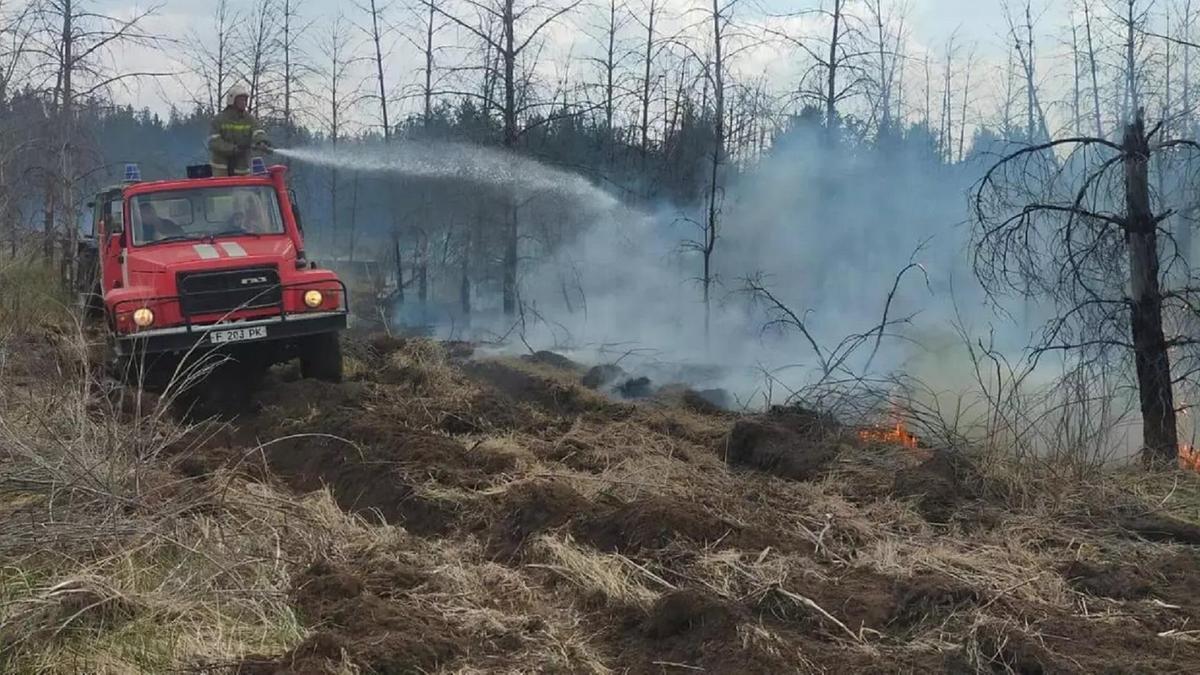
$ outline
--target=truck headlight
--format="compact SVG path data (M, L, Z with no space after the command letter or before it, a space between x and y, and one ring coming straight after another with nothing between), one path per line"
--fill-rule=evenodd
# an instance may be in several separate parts
M133 322L140 328L145 328L153 324L154 320L154 312L148 308L139 308L132 314Z
M318 290L308 290L303 297L305 305L311 308L317 308L324 302L323 294Z

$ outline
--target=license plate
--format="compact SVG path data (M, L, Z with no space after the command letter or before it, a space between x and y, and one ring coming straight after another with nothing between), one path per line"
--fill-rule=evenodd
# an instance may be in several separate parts
M233 329L216 331L210 332L210 342L213 344L223 344L265 338L267 334L266 326L258 326L256 327L239 328Z

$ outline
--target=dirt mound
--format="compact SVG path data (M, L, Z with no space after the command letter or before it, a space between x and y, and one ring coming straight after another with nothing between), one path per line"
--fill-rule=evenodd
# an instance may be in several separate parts
M396 673L427 672L445 665L461 653L462 646L453 627L429 609L393 598L385 599L372 592L369 582L349 571L320 562L309 569L297 579L293 592L293 602L305 623L321 628L289 653L274 659L250 658L241 663L240 673L299 673L330 672L330 667L348 660L354 665L369 672ZM399 579L403 584L411 580Z
M383 598L395 597L426 582L429 575L415 567L387 557L360 561L357 571L325 561L316 562L298 576L293 584L291 599L294 607L303 621L314 625L320 623L323 618L336 612L341 603L358 598L366 593Z
M624 370L615 364L601 364L593 367L589 369L582 379L582 385L590 389L598 389L614 382L626 374Z
M624 381L615 388L615 392L625 399L642 399L650 397L653 393L653 387L652 382L648 377L642 376L641 377L631 378Z
M692 632L710 636L725 637L735 634L738 618L737 607L712 596L693 589L685 589L666 594L656 602L643 624L643 631L647 637L658 639L670 638Z
M733 408L733 399L725 389L710 389L698 390L688 389L683 392L682 402L685 407L695 412L706 414L716 414Z
M819 437L819 417L806 415L775 413L737 420L729 434L724 448L726 462L732 466L741 466L796 480L809 480L817 477L837 455L837 448Z
M1186 522L1169 516L1153 514L1140 514L1124 517L1119 524L1123 529L1146 540L1156 542L1183 544L1193 546L1200 546L1200 525Z
M1091 595L1119 600L1136 600L1148 597L1155 589L1155 583L1145 572L1134 567L1111 563L1095 563L1079 560L1068 564L1063 571L1063 576L1072 588Z
M507 560L515 557L529 539L539 533L564 526L573 518L592 510L592 505L587 499L569 487L559 483L542 481L520 485L507 492L502 499L499 508L500 515L492 526L488 550L490 555L497 559Z
M889 624L899 629L903 629L931 622L940 622L955 613L975 606L980 600L979 591L957 580L940 573L924 571L910 578L898 580L894 591L895 609L889 620Z
M471 377L492 387L497 391L514 401L529 403L552 414L563 416L590 413L607 414L619 409L616 405L566 379L540 373L499 361L481 361L470 363L465 370Z
M1062 575L1069 585L1076 590L1093 596L1122 601L1135 601L1153 598L1194 613L1200 618L1200 557L1192 553L1180 552L1153 558L1140 557L1130 560L1099 561L1077 560L1063 566Z
M962 505L975 497L964 478L971 470L965 459L949 452L938 452L920 465L897 472L893 486L893 495L902 498L916 498L918 507L928 521L936 523L947 523Z
M295 489L308 492L327 485L340 507L355 513L377 513L389 522L396 523L417 534L438 534L446 532L455 520L454 506L422 495L419 484L431 480L458 487L479 488L491 483L497 474L513 469L514 460L511 456L483 451L473 452L450 438L422 432L404 432L393 435L387 446L352 447L340 440L322 437L302 437L271 445L264 449L269 467Z
M787 589L779 588L769 589L757 602L756 609L763 614L798 629L806 635L827 640L844 640L847 636L846 629L856 634L863 628L883 631L896 613L897 604L892 579L865 569L855 569L833 579L819 579L809 576L789 581ZM805 599L815 602L824 612L813 607ZM831 616L839 621L845 628L830 620Z
M580 371L582 367L577 363L566 357L551 351L542 350L531 354L524 355L520 358L527 362L546 366L566 371L576 372Z
M368 346L378 356L385 357L404 348L408 342L407 338L381 333L372 335L367 341Z
M1154 566L1157 574L1161 580L1158 585L1158 591L1169 602L1189 606L1194 609L1200 609L1200 555L1195 552L1182 551L1160 559Z
M972 640L966 642L961 653L952 657L947 668L953 672L1012 672L1024 674L1059 673L1200 673L1200 652L1192 642L1147 632L1131 621L1120 617L1107 620L1047 613L1043 609L1042 617L1020 628L1015 624L986 624L980 627Z
M458 435L521 430L535 432L545 428L548 424L539 418L528 405L516 402L500 393L489 389L474 394L465 406L457 406L452 409L442 411L437 424L438 428L445 432Z
M618 624L624 630L612 633L612 623L608 627L612 651L619 672L643 674L671 672L758 673L785 673L798 671L793 654L786 653L795 645L763 643L750 639L753 620L743 607L705 592L692 589L682 589L665 594L640 618L635 615Z
M332 383L315 380L300 380L288 382L277 380L267 380L256 395L258 403L265 409L270 409L277 416L292 419L304 419L311 418L320 423L325 417L314 417L314 413L330 411L341 408L356 410L362 410L362 404L367 398L367 387L360 383Z
M773 543L767 534L733 524L711 513L696 503L656 496L602 506L593 513L577 521L573 529L577 539L590 544L599 550L626 553L636 553L646 549L663 549L674 542L685 541L693 544L750 550L760 550Z

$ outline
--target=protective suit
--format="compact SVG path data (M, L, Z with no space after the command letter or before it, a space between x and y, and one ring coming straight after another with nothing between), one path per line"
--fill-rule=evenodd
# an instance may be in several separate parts
M227 92L224 110L212 120L209 139L210 161L214 176L248 175L252 151L270 152L270 145L256 118L248 112L249 93L242 85L236 85Z

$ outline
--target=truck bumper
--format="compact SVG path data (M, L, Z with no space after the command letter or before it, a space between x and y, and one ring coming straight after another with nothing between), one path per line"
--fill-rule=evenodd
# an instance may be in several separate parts
M124 356L135 354L154 354L210 350L245 344L292 340L306 336L339 331L347 328L347 314L343 312L328 312L317 314L303 314L248 321L229 322L200 326L184 326L150 330L131 335L119 336L116 341L117 355Z

